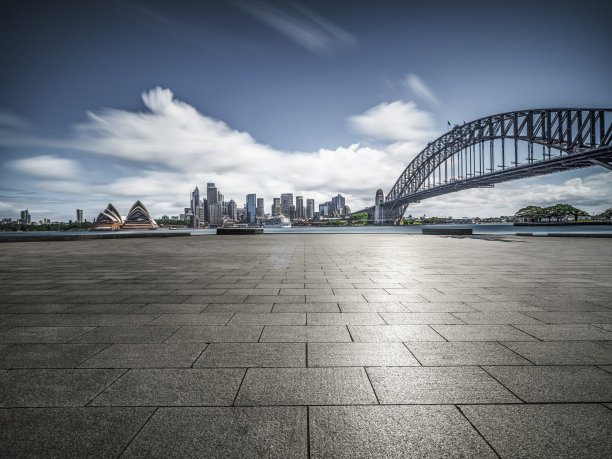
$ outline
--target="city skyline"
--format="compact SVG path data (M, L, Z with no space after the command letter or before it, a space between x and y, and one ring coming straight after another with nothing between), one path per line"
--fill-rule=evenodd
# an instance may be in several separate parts
M372 205L377 188L387 193L405 166L428 143L448 130L448 125L510 110L551 106L612 107L612 93L607 76L612 73L612 60L592 57L609 55L611 33L606 19L612 12L609 3L592 1L581 4L552 2L496 4L491 9L476 1L468 5L439 2L448 14L438 19L436 6L389 2L253 2L246 6L237 2L162 2L132 3L63 1L54 3L28 1L5 7L1 53L9 71L0 76L4 90L0 96L0 217L16 217L27 207L34 218L74 219L77 207L90 219L109 201L126 208L136 199L142 199L154 215L177 213L193 185L204 177L223 186L235 200L254 192L269 205L279 189L321 202L340 191L355 210ZM592 213L608 208L612 189L612 173L596 166L591 168L502 184L493 189L475 189L426 200L407 208L414 215L506 215L528 204L572 203ZM528 18L518 13L527 6L532 13ZM464 33L484 23L478 34ZM434 36L430 26L437 17ZM540 15L549 19L535 24Z

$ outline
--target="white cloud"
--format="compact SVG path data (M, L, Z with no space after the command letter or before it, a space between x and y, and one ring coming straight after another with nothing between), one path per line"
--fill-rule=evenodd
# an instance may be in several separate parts
M78 163L72 160L57 157L49 155L43 155L39 156L12 161L8 163L8 167L21 174L35 178L42 179L65 179L74 180L80 173L80 169Z
M415 74L409 74L405 77L403 82L406 88L410 90L413 94L422 100L434 106L438 106L439 102L437 98L424 82Z

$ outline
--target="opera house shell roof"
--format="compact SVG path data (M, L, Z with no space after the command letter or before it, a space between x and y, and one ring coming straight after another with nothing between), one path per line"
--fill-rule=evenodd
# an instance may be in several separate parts
M136 201L131 208L125 221L115 207L110 202L106 209L99 214L91 229L93 230L142 230L157 229L158 226L150 216L149 212L141 201Z

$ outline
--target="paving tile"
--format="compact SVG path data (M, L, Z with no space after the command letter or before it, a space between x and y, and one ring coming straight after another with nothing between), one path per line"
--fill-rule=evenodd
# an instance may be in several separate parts
M310 450L312 457L332 457L337 458L377 457L496 457L494 453L456 408L451 406L323 406L310 408Z
M485 406L464 406L460 408L470 421L498 453L502 457L538 457L563 458L586 457L609 457L612 446L612 412L601 405L586 405L557 404L553 405L507 405Z
M4 320L4 325L16 326L114 326L137 325L143 325L157 317L157 314L20 314L8 318Z
M423 366L483 365L530 365L531 363L505 347L498 343L488 342L410 342L405 344Z
M132 312L140 313L159 314L197 314L202 312L208 306L205 304L147 304ZM211 312L225 312L223 311L208 311Z
M225 304L225 303L218 304L218 303L211 304L204 310L208 313L269 313L272 311L273 303L272 302L268 303L257 304L251 303L243 303L235 304L229 303Z
M121 408L67 407L62 408L17 408L0 410L0 457L117 457L139 431L154 411L154 408Z
M546 342L507 342L503 344L537 365L593 365L612 364L612 348L601 345L600 342L576 341L557 342L550 341Z
M378 312L408 312L408 309L400 303L339 303L339 306L342 313L355 313Z
M185 343L177 344L113 344L83 363L80 367L87 368L167 368L190 367L199 356L206 346L205 344L189 344Z
M199 314L163 314L159 316L154 320L149 323L149 325L179 325L183 326L204 325L226 325L232 317L233 313L208 313L204 312Z
M247 297L244 302L245 304L254 303L256 304L261 303L267 304L280 302L285 303L305 303L306 301L304 295L292 296L287 295L281 296L269 296L257 295L253 295Z
M428 324L463 324L464 322L456 317L448 313L418 313L408 312L406 313L382 313L380 314L387 324L394 325Z
M363 368L250 368L247 372L236 400L236 405L306 405L359 404L375 404L377 401L367 376Z
M233 303L231 304L243 303L247 296L233 295L195 295L188 297L180 303L185 304L199 304L204 305L214 303Z
M73 368L78 366L82 362L108 346L104 344L16 344L0 351L0 368Z
M275 303L272 312L275 313L308 313L312 312L333 313L341 312L337 303L333 302L331 303Z
M541 312L536 311L532 312L528 312L525 314L547 324L562 324L601 323L605 322L606 316L603 314L595 312L569 311L553 311L555 312L545 311Z
M477 367L372 367L367 370L379 400L381 404L429 404L484 403L519 403L517 398L483 370Z
M458 312L478 312L478 310L473 307L463 303L448 302L446 303L428 303L430 302L411 303L405 302L401 304L410 312L431 313Z
M168 338L166 342L171 343L201 343L224 342L257 342L262 333L264 326L185 326L180 328L177 332Z
M481 312L512 311L543 311L543 309L533 304L528 303L524 302L514 301L493 301L489 303L467 303L468 305Z
M306 313L282 313L260 314L252 314L236 313L228 324L228 326L251 325L306 325Z
M305 344L301 343L214 343L209 345L202 355L194 364L194 368L209 367L306 367L306 353Z
M549 324L545 325L516 325L516 327L534 336L539 339L546 341L581 340L612 340L612 331L607 331L591 325L585 324Z
M238 407L228 408L190 407L188 408L160 408L128 447L124 457L228 457L260 457L303 458L308 457L306 407Z
M180 328L177 326L127 326L123 327L100 327L93 329L89 332L81 335L70 342L75 343L161 343Z
M519 366L507 367L501 366L491 367L483 367L505 386L523 400L527 402L537 403L556 402L607 402L612 400L612 375L599 368L586 366Z
M74 338L94 329L93 327L17 327L0 332L0 343L64 343L69 341Z
M72 369L25 369L21 370L13 370L0 375L0 407L41 407L64 406L83 406L91 400L115 380L123 374L124 370Z
M308 347L308 367L315 367L369 366L405 366L420 365L417 361L403 344L399 343L311 343Z
M522 341L537 340L533 337L508 325L432 325L433 329L449 341Z
M97 397L91 404L95 406L195 406L199 405L218 406L228 406L232 404L244 375L245 369L193 369L137 369L129 371Z
M452 314L468 324L541 324L541 322L529 316L516 311L499 311L495 312L456 313Z
M392 342L415 341L444 341L444 338L437 333L430 327L426 325L395 325L373 326L367 325L363 326L359 325L350 325L349 329L352 337L355 342Z
M346 326L309 326L265 326L259 342L351 342L351 337Z
M314 326L321 325L381 325L385 323L379 314L375 313L308 313L307 318L307 323Z

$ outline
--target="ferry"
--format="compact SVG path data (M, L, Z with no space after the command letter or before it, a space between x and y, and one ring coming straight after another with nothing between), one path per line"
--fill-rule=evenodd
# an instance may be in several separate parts
M263 223L264 228L291 228L291 222L289 218L280 215L278 216L266 219Z

